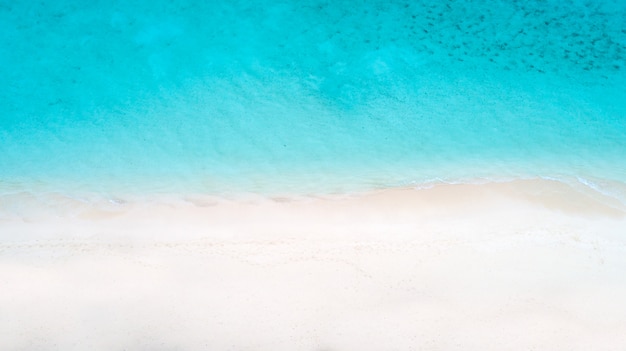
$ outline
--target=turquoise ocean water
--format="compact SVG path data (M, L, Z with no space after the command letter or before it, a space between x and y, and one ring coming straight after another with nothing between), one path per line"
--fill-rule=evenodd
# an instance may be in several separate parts
M96 1L0 1L0 196L54 192L76 197L85 192L117 197L124 194L195 193L209 194L248 193L272 194L345 192L392 186L421 186L439 182L469 182L541 177L583 184L626 202L626 27L626 1L576 1L452 0L436 1L264 1L248 0L218 1Z

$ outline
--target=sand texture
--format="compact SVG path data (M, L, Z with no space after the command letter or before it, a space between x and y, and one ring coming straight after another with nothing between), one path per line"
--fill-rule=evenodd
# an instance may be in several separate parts
M576 190L561 183L546 181L518 181L508 183L480 185L443 185L428 189L393 189L355 196L217 199L198 196L176 201L130 202L68 210L60 214L45 210L35 215L4 216L0 222L0 350L516 350L623 350L626 344L626 210L605 197Z

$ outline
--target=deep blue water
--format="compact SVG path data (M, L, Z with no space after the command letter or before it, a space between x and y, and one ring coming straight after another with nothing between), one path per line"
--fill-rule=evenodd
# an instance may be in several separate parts
M611 192L626 185L626 2L622 1L285 1L0 1L0 192L127 193L203 193L256 192L260 193L341 192L378 187L428 183L544 177L587 182Z

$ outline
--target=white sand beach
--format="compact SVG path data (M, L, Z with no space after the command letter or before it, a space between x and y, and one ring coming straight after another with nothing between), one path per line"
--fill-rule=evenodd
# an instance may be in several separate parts
M64 204L65 211L33 211L33 215L5 215L0 222L0 350L358 350L623 350L626 346L626 211L622 206L605 197L544 179L480 185L442 185L427 189L394 189L359 195L269 199L260 197L226 200L198 196L176 201L131 202L91 207Z

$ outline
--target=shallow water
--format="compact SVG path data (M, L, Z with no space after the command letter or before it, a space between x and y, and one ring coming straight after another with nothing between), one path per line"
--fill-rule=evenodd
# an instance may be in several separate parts
M0 2L0 77L0 194L59 192L69 194L239 193L295 193L342 192L401 185L423 186L434 182L468 182L540 177L575 182L626 200L626 140L626 4L621 1L482 1L362 1L247 1L209 2L155 0L148 2L106 1Z

